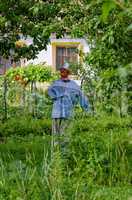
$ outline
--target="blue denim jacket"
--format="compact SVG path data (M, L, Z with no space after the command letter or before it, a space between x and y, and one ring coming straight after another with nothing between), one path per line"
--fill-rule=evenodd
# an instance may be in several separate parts
M53 101L52 118L64 118L68 119L68 118L72 117L73 107L78 103L80 103L81 107L86 111L90 110L89 109L89 105L87 97L85 96L84 95L80 89L80 88L76 83L76 82L72 80L68 80L64 81L60 79L60 80L55 81L48 89L48 93L50 97L51 97Z

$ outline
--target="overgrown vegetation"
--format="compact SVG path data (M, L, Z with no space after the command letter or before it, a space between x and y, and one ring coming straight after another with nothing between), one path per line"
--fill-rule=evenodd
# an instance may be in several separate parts
M47 81L48 84L58 76L45 66L29 66L26 68L17 68L9 70L3 77L0 77L0 200L96 200L132 200L132 174L131 170L132 166L132 160L131 156L132 152L132 110L131 91L132 87L131 32L132 28L131 21L132 16L131 13L132 9L130 0L113 0L109 1L100 0L88 1L82 0L72 1L62 0L50 1L22 0L18 1L10 0L0 2L0 56L7 59L11 56L14 62L22 58L35 58L36 53L47 46L49 40L50 34L55 31L58 38L66 33L72 37L84 37L88 42L90 49L89 55L84 56L80 51L81 61L77 66L74 62L71 70L81 79L81 86L89 98L92 112L88 114L83 113L79 107L76 108L75 114L64 136L60 138L61 146L58 145L53 149L51 145L52 140L51 133L51 109L52 101L47 97L46 86L40 83ZM29 36L33 38L33 43L28 45L23 41Z
M1 77L0 83L0 87L1 95L0 99L1 105L0 103L1 114L0 119L4 120L8 118L10 118L14 116L25 115L31 115L34 117L40 118L45 116L46 118L50 116L51 109L50 106L51 102L47 95L47 91L46 91L49 84L54 80L58 78L58 73L56 72L52 72L51 68L49 66L39 64L41 65L30 65L24 68L16 67L18 68L13 68L9 69L5 75L6 76Z
M47 200L52 199L79 200L80 198L84 200L90 199L103 200L111 199L126 200L131 198L132 193L131 186L132 176L131 171L132 161L131 157L132 149L132 137L131 130L132 118L119 118L105 116L101 118L88 116L86 118L78 119L71 124L70 128L67 132L66 136L61 138L64 144L60 151L57 146L51 157L51 137L49 134L49 130L46 132L44 130L41 137L40 132L41 123L37 122L33 125L34 121L29 125L34 128L28 132L28 128L26 128L27 132L24 131L24 135L22 135L23 131L23 126L18 124L16 128L12 127L12 133L5 130L5 135L8 136L5 143L0 145L1 158L0 163L0 172L1 180L0 188L1 192L0 195L1 199L13 199L17 198L24 199L45 199ZM47 125L43 120L43 129L46 130ZM50 124L48 124L48 128L50 129ZM38 129L34 129L36 125ZM12 122L14 124L13 119Z

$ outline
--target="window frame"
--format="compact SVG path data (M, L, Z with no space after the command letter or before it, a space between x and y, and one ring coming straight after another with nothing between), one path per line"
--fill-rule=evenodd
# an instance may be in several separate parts
M61 59L63 60L62 61L60 65L63 65L66 60L69 61L70 59L70 53L68 56L68 49L73 49L78 50L78 45L64 45L66 46L57 45L56 48L55 62L55 66L56 70L59 70L59 67L56 66L58 66L57 57L58 56L57 53L57 48L61 48L64 49L65 53L64 52L65 55L61 57L65 57ZM79 58L79 54L77 52L76 57L77 58L75 58L78 63Z

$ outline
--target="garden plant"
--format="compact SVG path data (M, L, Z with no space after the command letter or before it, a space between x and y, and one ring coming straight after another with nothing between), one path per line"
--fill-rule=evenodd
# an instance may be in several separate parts
M88 98L90 103L90 112L86 114L78 105L75 108L73 117L64 135L60 139L63 145L60 147L58 144L53 150L51 144L52 140L51 127L51 112L52 102L47 93L47 88L54 80L58 79L58 73L51 70L51 66L47 66L46 63L35 65L31 64L25 67L21 67L17 66L6 71L6 64L4 67L4 74L0 76L0 200L132 200L132 194L132 99L132 67L131 36L132 26L131 22L132 16L131 0L74 0L70 1L64 0L47 1L25 0L16 1L12 0L0 1L0 58L7 60L11 57L15 63L21 58L34 59L39 51L46 48L51 34L55 32L58 39L66 34L73 38L78 38L83 37L88 42L90 50L88 54L83 54L83 50L77 52L81 58L79 63L70 63L72 71L75 77L81 80L81 86ZM21 38L25 39L31 37L33 41L32 45L27 45Z

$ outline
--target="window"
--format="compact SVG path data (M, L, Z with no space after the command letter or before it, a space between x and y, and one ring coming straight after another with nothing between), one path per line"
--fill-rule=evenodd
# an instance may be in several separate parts
M77 52L77 48L75 47L68 47L70 48L62 47L56 47L56 69L59 69L64 63L65 62L77 62L78 57Z

